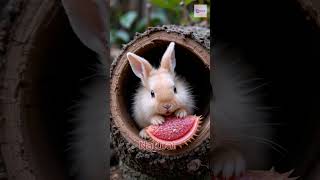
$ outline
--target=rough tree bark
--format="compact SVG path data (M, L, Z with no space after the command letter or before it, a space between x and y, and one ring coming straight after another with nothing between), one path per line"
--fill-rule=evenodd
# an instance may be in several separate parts
M123 94L123 89L128 89L123 81L126 81L128 75L131 70L128 67L128 62L125 55L128 52L135 52L142 56L146 53L148 48L157 48L158 44L165 42L164 48L170 41L176 42L176 44L185 48L185 50L194 53L209 70L210 66L210 33L208 29L196 27L185 27L169 25L166 26L150 28L142 34L136 35L135 39L125 46L120 54L115 60L112 67L111 78L111 128L114 148L118 155L120 160L120 167L123 173L124 179L163 179L177 177L203 177L208 175L208 165L209 137L209 129L210 123L208 114L204 119L202 129L198 137L190 145L186 146L181 149L173 151L162 151L152 152L143 147L139 146L140 142L150 143L141 139L138 135L138 131L132 123L133 121L125 101L129 101Z
M4 131L6 126L5 122L6 118L4 110L4 106L8 103L9 98L6 96L4 96L4 93L6 86L7 81L5 76L6 61L5 57L7 49L9 45L9 39L14 23L21 11L22 1L16 0L17 1L4 0L6 1L1 1L0 6L0 149L1 147L0 156L0 179L3 180L10 178L10 175L8 174L10 165L7 164L10 162L6 162L7 158L7 153L2 151L5 147L4 143L6 143Z
M28 55L39 32L52 16L57 12L56 10L60 8L58 1L44 0L10 0L0 5L6 5L1 8L0 17L0 179L32 180L35 179L63 179L60 174L54 177L48 172L58 170L50 166L39 166L36 162L42 153L46 154L46 150L37 151L31 142L35 142L39 140L34 134L42 132L36 125L29 129L27 119L33 110L37 109L32 99L35 96L31 96L31 88L33 81L30 77L26 76L27 67L32 59ZM32 130L33 135L29 134Z

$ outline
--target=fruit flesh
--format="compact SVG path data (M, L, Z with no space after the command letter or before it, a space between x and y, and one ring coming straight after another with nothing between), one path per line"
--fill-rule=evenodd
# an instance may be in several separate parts
M184 118L170 117L166 117L166 121L163 124L159 125L152 125L148 127L147 127L146 131L149 135L153 141L157 142L164 145L179 146L186 144L191 141L196 134L198 130L199 124L201 118L197 116L188 116Z
M195 122L194 120L189 120L188 118L184 118L168 117L164 123L160 126L154 126L150 127L150 132L152 132L153 136L154 136L162 140L173 141L181 138L187 134L191 129L193 126Z

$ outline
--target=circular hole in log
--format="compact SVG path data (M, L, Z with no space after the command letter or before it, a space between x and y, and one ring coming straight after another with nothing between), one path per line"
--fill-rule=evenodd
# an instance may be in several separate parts
M181 153L192 149L196 147L209 137L210 120L209 113L211 87L210 86L210 62L209 51L200 44L191 39L184 37L177 33L169 33L165 31L161 31L151 33L136 40L127 47L118 57L114 68L112 72L111 89L111 107L112 119L126 140L142 150L155 150L151 142L141 139L138 134L139 130L132 116L132 106L134 94L140 83L140 79L135 76L131 69L126 56L126 52L132 52L147 59L154 67L158 67L162 56L170 42L173 41L176 43L175 50L176 60L177 64L175 69L176 73L186 79L193 91L193 95L195 96L196 104L195 114L203 116L202 126L199 132L199 136L187 146L173 150L164 150L158 151L158 153L172 155Z

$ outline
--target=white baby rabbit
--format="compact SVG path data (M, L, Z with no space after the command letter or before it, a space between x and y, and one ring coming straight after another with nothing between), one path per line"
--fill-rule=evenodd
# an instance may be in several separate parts
M109 163L109 155L107 154L109 146L108 126L108 122L106 119L108 116L108 105L107 101L108 97L108 71L110 62L108 52L107 41L109 36L107 20L108 20L107 12L109 1L107 0L62 0L62 4L68 17L71 26L73 30L82 43L92 50L98 55L99 63L95 63L94 65L96 72L90 79L90 82L80 90L86 96L79 102L77 110L75 113L75 118L71 121L77 125L71 134L73 139L70 143L73 159L72 167L73 171L71 174L80 180L86 180L105 179L108 175L107 170Z
M174 71L176 64L175 54L174 49L175 43L171 41L161 60L160 67L157 69L153 68L147 60L131 52L127 53L127 57L134 74L141 79L141 86L138 88L134 97L133 110L133 115L136 122L142 129L139 134L142 138L148 138L148 136L143 128L144 128L152 124L156 125L161 124L165 121L164 117L173 114L176 116L181 118L193 113L194 101L189 87L186 82L177 76Z
M222 179L228 179L234 176L237 180L241 174L245 172L246 168L251 169L262 169L269 168L269 155L268 151L270 147L279 146L271 140L271 129L267 122L268 112L264 110L265 106L263 99L257 90L265 84L259 85L260 83L250 70L240 63L238 59L244 60L240 50L236 49L232 44L216 41L213 51L215 68L213 72L212 77L214 100L211 105L212 109L213 125L212 127L213 137L210 160L213 175L218 176L222 176Z

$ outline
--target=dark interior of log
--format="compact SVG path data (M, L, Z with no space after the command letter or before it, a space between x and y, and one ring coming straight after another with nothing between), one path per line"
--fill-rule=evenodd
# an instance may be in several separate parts
M26 132L30 134L33 152L39 166L49 174L60 174L67 179L73 179L74 175L69 176L74 153L70 150L70 143L74 138L71 133L77 125L76 120L72 120L75 116L75 112L83 96L81 92L83 87L91 80L91 76L95 73L95 66L97 62L97 56L82 44L75 35L70 27L66 16L62 10L41 28L33 44L34 48L29 53L30 62L28 65L27 78L32 80L32 94L25 93L26 98L31 100L31 108L26 109L27 117L27 127ZM58 167L50 167L51 161L55 161Z
M176 66L175 70L177 74L185 79L189 84L192 89L196 104L195 114L203 116L204 118L209 115L210 89L211 91L210 82L210 70L206 64L196 55L194 54L188 49L182 46L183 45L176 44L175 48L176 62ZM125 111L131 117L128 121L133 121L132 113L133 103L133 98L137 88L140 84L140 79L134 75L133 71L131 69L129 65L121 74L126 78L123 78L121 84L119 85L120 91L123 96L122 102L126 107ZM159 40L149 45L139 49L136 53L141 56L148 60L154 67L158 67L162 56L170 42Z

